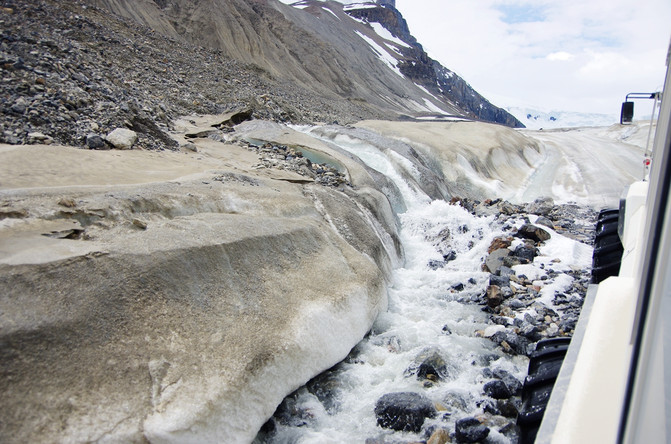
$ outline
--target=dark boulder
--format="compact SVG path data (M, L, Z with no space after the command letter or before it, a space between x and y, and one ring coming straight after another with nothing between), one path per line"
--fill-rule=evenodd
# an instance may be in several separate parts
M495 380L489 382L484 385L484 391L485 395L495 399L509 399L512 395L511 391L503 380Z
M90 149L97 149L95 150L104 149L108 149L109 147L101 136L97 134L91 133L86 136L86 146Z
M517 235L522 238L528 239L532 240L536 242L542 242L550 239L551 236L548 232L541 228L532 224L525 224L519 228Z
M490 285L494 285L500 287L505 287L510 285L510 277L508 276L491 275L489 281ZM509 267L504 267L507 268Z
M490 429L480 423L478 419L471 417L467 418L464 418L457 421L455 426L456 438L458 443L474 443L482 441L489 435Z
M400 431L408 431L416 433L420 431L426 418L432 418L436 416L437 412L432 402L425 396L418 393L410 392L385 393L376 403L375 410L378 425L384 428Z
M527 245L519 245L513 252L513 256L523 260L528 263L532 263L537 254L535 247Z
M501 331L494 334L491 338L491 340L500 345L506 353L526 355L530 352L528 350L531 343L528 339L513 332L509 331Z
M508 418L517 418L519 412L518 408L513 401L509 400L497 400L497 407L500 414L501 415ZM515 440L510 442L516 442Z
M554 225L552 221L546 217L542 216L540 216L535 222L536 225L542 225L547 227L551 229L554 229Z

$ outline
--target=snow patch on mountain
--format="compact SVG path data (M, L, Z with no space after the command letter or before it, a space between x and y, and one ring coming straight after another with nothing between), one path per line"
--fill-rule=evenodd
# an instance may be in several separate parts
M397 66L397 60L389 53L389 49L385 47L384 48L372 39L358 31L355 31L355 33L370 45L373 50L378 56L382 62L383 62L398 75L401 77L404 77L400 70Z
M392 35L390 31L386 29L383 25L379 23L374 22L369 24L378 35L384 39L402 47L408 48L412 47L410 45L404 42L400 39Z

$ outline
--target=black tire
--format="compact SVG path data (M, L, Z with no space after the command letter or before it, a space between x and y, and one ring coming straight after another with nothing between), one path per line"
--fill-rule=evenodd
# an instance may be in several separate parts
M570 343L570 338L563 337L538 341L536 349L530 357L528 374L525 380L522 392L522 407L517 419L517 424L520 429L520 444L533 444L542 420L553 388Z
M605 209L600 211L598 216L598 220L601 220L606 218L613 217L617 219L619 216L619 209Z
M596 228L596 235L594 245L592 268L592 283L597 284L609 277L618 275L621 263L623 252L623 247L618 234L618 230L619 214L618 210L604 210L600 213Z

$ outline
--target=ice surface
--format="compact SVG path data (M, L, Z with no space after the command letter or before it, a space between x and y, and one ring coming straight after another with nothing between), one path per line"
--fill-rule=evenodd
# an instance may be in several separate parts
M338 407L330 412L305 388L295 394L296 406L304 412L305 423L301 428L279 423L272 442L312 443L333 442L360 442L366 438L389 434L377 425L373 411L377 399L389 392L420 391L439 404L457 393L466 403L446 420L429 420L453 430L454 422L462 417L482 414L482 406L477 405L484 382L483 367L506 370L522 381L526 372L527 358L506 356L489 338L504 327L491 324L479 305L468 303L482 296L489 283L489 274L480 270L492 238L505 234L494 217L476 217L462 208L440 200L432 201L409 180L418 174L417 167L397 151L369 143L352 135L331 130L327 140L358 157L370 167L386 175L401 191L408 211L398 215L401 225L400 238L405 251L405 263L394 271L389 292L389 309L379 316L368 339L359 344L351 356L333 370L339 382L335 393ZM463 143L455 143L454 168L471 183L499 197L516 197L519 202L547 195L558 201L598 206L620 193L621 185L633 180L634 166L643 149L622 141L615 131L601 128L551 132L523 131L526 136L539 142L539 150L529 146L508 147L504 143L517 143L524 139L510 138L504 130L494 132L500 143L489 148L482 130L472 137L473 148ZM592 247L543 227L552 237L539 246L539 254L532 263L512 267L517 276L525 275L540 292L536 302L553 309L557 294L570 292L575 278L567 273L591 267ZM448 363L448 377L439 384L427 386L408 373L409 366L429 345L440 351ZM448 232L449 246L456 254L456 258L435 269L429 266L429 260L442 261L444 257L438 246ZM403 141L418 149L421 143L433 143L428 137L412 144L416 134L407 133ZM477 163L482 156L475 145L484 146L490 170ZM423 439L420 435L404 433L394 437L409 442ZM535 317L543 311L536 305L530 305L519 317L527 313ZM303 127L306 133L326 140L326 132ZM492 429L493 442L508 442L506 437ZM434 127L422 126L421 135L426 136ZM511 223L519 227L524 221L519 218ZM518 176L512 182L504 173ZM515 240L511 248L521 244L522 240ZM484 364L485 355L494 360ZM631 139L634 130L625 135Z

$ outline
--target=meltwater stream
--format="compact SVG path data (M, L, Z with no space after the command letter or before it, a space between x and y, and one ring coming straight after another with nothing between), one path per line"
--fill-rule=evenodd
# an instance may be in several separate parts
M256 442L287 443L414 442L428 438L432 425L454 432L457 419L482 414L483 385L491 371L504 370L522 381L526 374L527 358L507 356L489 340L476 333L487 328L487 316L478 304L469 302L483 294L488 283L489 274L481 271L481 265L493 238L502 233L491 217L475 217L459 206L432 199L402 178L413 171L408 159L393 158L373 145L345 135L327 139L357 156L365 163L393 180L400 191L407 210L399 216L401 223L401 240L406 254L404 266L394 270L389 291L389 309L377 319L371 332L352 352L348 358L287 398L276 414L272 433L260 433ZM427 396L439 410L435 419L427 419L420 433L391 431L378 426L374 411L377 399L392 392L416 392ZM417 377L418 367L426 356L439 356L445 362L434 379ZM510 442L492 426L488 442ZM451 259L441 268L432 269L429 261L444 261L447 254Z

